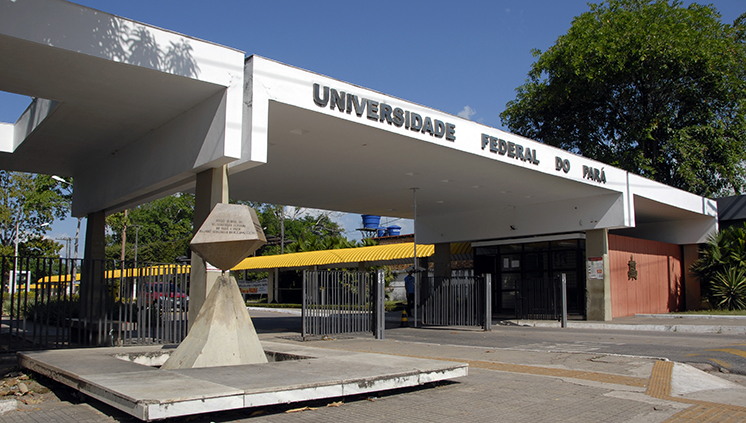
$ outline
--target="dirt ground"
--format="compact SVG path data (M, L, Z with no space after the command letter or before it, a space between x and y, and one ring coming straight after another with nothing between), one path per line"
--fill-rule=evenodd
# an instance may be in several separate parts
M65 387L49 379L22 368L17 364L16 355L13 353L2 353L0 356L0 375L2 378L0 382L0 401L10 399L15 399L20 403L28 405L37 404L48 402L61 401L61 397L68 401L72 393Z

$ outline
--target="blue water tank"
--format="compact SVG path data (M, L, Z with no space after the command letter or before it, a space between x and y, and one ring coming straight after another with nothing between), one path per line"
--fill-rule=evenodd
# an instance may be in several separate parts
M387 228L387 235L390 236L399 236L400 234L401 228L400 226L392 225Z
M363 222L363 228L366 228L375 229L379 227L380 223L381 216L375 215L361 215Z
M383 227L378 227L377 232L377 236L379 237L383 237L387 235L387 228Z

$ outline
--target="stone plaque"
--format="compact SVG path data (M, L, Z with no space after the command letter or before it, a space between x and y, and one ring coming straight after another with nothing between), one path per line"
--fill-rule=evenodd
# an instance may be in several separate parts
M192 240L190 245L192 250L206 261L222 270L228 270L235 266L257 249L267 242L255 211L247 206L218 203L213 209Z

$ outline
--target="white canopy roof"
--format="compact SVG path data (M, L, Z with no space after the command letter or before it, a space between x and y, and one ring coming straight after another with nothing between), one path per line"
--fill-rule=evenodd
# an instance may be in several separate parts
M682 244L701 242L716 226L716 203L568 152L375 91L255 56L247 59L238 51L58 0L31 0L3 3L0 10L0 89L38 98L15 124L0 124L0 168L75 177L74 215L81 215L100 210L115 212L170 193L193 189L196 173L229 162L231 198L386 216L413 217L413 188L417 188L417 242L429 243L465 241L583 231L598 228L623 229L627 235Z

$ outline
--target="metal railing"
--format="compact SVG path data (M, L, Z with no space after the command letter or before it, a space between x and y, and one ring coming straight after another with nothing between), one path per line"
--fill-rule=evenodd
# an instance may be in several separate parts
M189 266L168 264L142 266L126 271L122 278L121 298L126 299L127 306L119 309L117 315L113 317L121 324L114 336L114 343L121 345L140 344L172 344L179 343L187 336L189 297ZM136 324L125 327L122 323L135 320Z
M446 326L481 326L486 330L491 330L491 275L486 275L481 277L469 276L459 276L455 275L448 279L436 278L426 278L421 287L422 300L421 305L423 325Z
M189 266L167 264L159 265L141 263L136 267L130 262L124 263L112 260L93 260L27 257L0 257L0 300L2 304L2 324L0 328L0 350L8 351L63 348L82 346L109 346L113 345L179 343L186 335L187 325Z
M558 276L555 278L535 278L523 279L516 282L516 302L515 307L517 319L556 320L560 319L562 312L561 301L560 280Z
M304 340L311 336L317 336L369 332L374 332L377 339L382 339L384 330L384 271L372 272L357 272L325 270L321 271L303 271L302 335Z

